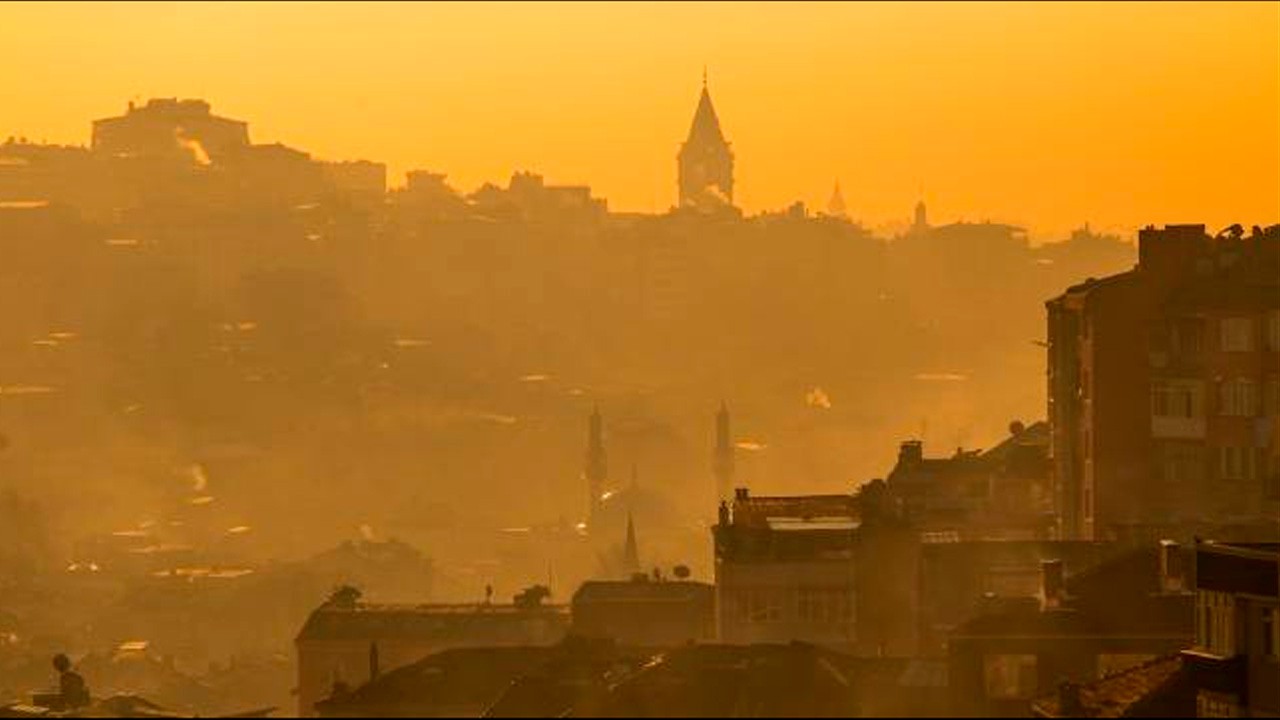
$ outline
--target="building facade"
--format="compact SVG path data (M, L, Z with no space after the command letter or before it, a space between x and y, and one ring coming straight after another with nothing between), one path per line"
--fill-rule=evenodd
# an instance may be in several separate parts
M1280 227L1256 228L1246 237L1238 226L1211 238L1202 225L1179 225L1139 232L1139 264L1128 272L1075 286L1048 302L1048 391L1054 478L1060 534L1065 538L1153 537L1232 529L1232 537L1263 532L1280 516L1280 283Z
M359 687L384 672L413 663L431 654L452 648L477 647L551 646L564 638L570 621L565 607L474 604L468 605L382 605L332 599L311 613L296 639L298 713L302 718L316 715L316 702L331 696L336 687Z
M857 642L855 551L859 521L853 496L752 497L746 489L739 488L732 503L722 503L718 523L714 528L718 634L720 641L731 644L808 642L850 648Z

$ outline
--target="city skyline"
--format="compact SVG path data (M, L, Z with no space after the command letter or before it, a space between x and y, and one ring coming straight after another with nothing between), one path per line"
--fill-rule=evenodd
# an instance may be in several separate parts
M1145 223L1202 220L1214 227L1280 218L1280 181L1266 171L1280 159L1280 69L1263 59L1268 43L1247 40L1280 20L1276 5L1180 6L1178 14L1129 5L1102 14L1092 6L988 8L871 6L809 7L810 24L798 25L770 6L744 8L591 6L551 14L568 27L551 54L540 41L549 30L534 7L373 7L356 16L345 6L222 8L194 5L144 12L133 5L75 8L95 20L72 28L46 9L18 3L7 8L24 32L4 39L2 55L29 70L0 92L9 113L0 133L74 144L87 142L87 118L117 114L129 98L202 97L226 115L252 122L255 142L282 142L324 158L386 161L393 186L412 168L443 172L464 191L527 169L558 183L587 184L616 211L662 212L676 204L676 151L688 128L705 66L724 130L738 158L736 204L751 214L783 208L798 200L820 210L838 180L853 218L880 232L906 227L911 205L922 196L936 220L1000 221L1026 226L1033 241L1059 237L1084 224L1128 237ZM97 57L92 67L59 61L52 49L86 41ZM239 53L240 32L274 31L279 46ZM430 61L466 47L466 82ZM200 21L202 41L194 52L181 41L184 24ZM36 93L40 82L69 87L66 93ZM380 37L377 50L361 46L359 34ZM159 53L179 57L175 64L146 61ZM252 79L237 74L253 60Z

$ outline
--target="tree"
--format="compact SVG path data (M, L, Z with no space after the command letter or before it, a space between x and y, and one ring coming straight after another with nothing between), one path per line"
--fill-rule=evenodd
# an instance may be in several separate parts
M357 588L351 585L344 584L334 589L329 598L327 604L334 607L349 609L354 608L362 597L362 592Z

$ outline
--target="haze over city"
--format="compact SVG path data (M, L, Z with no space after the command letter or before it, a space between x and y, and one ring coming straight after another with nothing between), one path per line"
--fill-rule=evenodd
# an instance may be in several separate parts
M1028 227L1034 240L1063 235L1083 223L1124 235L1153 218L1197 220L1221 227L1244 217L1272 220L1280 216L1277 125L1280 79L1272 42L1280 11L1275 3L1202 3L1167 6L1148 3L749 3L402 4L398 3L6 3L0 55L14 69L0 88L0 132L66 143L85 142L82 119L114 112L123 98L198 96L211 98L230 116L252 118L257 141L281 141L329 157L369 157L388 163L393 186L412 167L437 168L466 190L532 167L558 183L589 184L617 210L660 211L675 201L669 165L705 65L741 160L740 205L749 212L776 209L797 200L822 203L839 178L852 211L872 228L905 224L904 201L924 195L938 218L1003 221Z
M0 717L1099 717L1280 716L1280 221L1280 3L0 3L0 456Z

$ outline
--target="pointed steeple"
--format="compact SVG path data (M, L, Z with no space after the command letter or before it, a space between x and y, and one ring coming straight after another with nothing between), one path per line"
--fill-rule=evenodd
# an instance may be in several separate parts
M680 203L681 207L696 206L707 203L709 199L714 203L731 204L733 187L733 155L721 128L706 82L706 72L704 67L703 84L700 96L686 140L681 147L678 158Z
M640 566L637 541L632 514L628 512L623 562L625 570L629 573L639 572Z
M725 144L725 139L707 87L704 83L700 97L686 141L687 144Z
M847 214L847 210L838 179L834 186L833 192L829 201L827 210L829 215L836 217L845 217Z
M713 459L713 471L716 482L717 495L720 500L727 500L732 496L735 467L734 447L732 442L729 411L723 400L716 416L715 445Z

